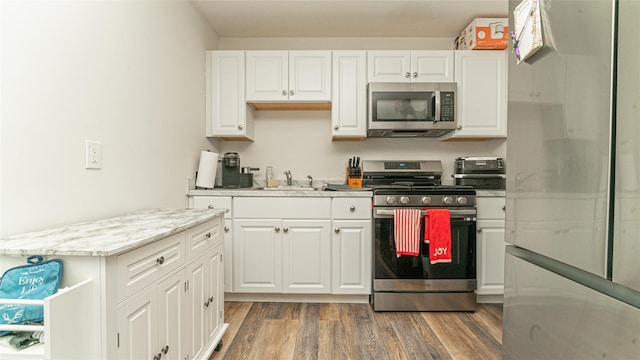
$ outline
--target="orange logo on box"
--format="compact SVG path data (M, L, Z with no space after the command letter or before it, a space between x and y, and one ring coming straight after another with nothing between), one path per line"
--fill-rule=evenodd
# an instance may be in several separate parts
M489 26L476 26L476 46L473 45L473 40L469 40L469 47L477 49L505 49L508 45L508 27L499 22L489 24Z

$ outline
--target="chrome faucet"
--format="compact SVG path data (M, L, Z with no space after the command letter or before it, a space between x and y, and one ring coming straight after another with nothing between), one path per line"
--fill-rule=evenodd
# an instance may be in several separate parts
M284 173L286 177L286 181L288 186L291 186L292 184L292 178L291 171L289 170L285 170Z
M308 183L308 187L311 187L309 188L313 187L313 179L311 175L307 175Z

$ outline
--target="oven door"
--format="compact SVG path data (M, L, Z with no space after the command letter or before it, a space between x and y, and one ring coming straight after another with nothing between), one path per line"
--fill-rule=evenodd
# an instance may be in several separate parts
M451 209L451 247L452 261L448 263L441 263L431 264L429 257L429 244L421 241L421 251L419 256L397 256L395 246L393 208L374 208L374 291L462 291L475 290L476 284L476 208ZM420 239L424 239L424 216L421 221Z

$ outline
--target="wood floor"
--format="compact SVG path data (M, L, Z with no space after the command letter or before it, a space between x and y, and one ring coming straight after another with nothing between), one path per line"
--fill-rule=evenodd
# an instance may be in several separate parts
M350 359L500 359L502 346L502 304L479 304L476 313L440 312L374 312L369 304L254 303L246 302L225 302L225 322L229 322L229 327L223 339L223 347L209 359L221 360L226 359Z

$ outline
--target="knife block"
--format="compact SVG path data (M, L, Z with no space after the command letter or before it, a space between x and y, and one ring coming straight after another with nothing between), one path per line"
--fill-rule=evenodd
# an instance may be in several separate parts
M362 171L360 170L357 171L358 174L352 174L349 167L346 167L346 179L345 183L351 188L362 188Z

